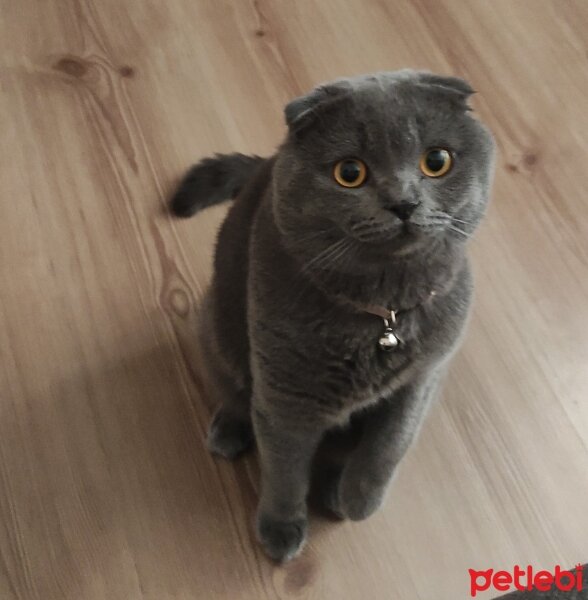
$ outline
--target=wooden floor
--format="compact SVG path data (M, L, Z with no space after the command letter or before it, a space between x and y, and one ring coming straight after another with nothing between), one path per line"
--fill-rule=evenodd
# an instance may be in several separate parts
M262 600L296 598L328 600L457 600L469 597L469 569L512 569L515 564L550 567L588 561L588 109L588 3L584 0L365 0L359 3L340 0L127 0L0 0L0 599L5 600ZM190 221L176 222L165 213L165 202L176 180L193 161L216 150L270 153L284 135L282 105L322 80L358 73L409 66L466 76L479 92L474 107L496 134L500 153L492 209L472 248L477 278L477 300L467 340L454 364L445 391L406 462L384 509L367 522L337 524L313 516L311 542L300 559L283 568L267 562L251 532L258 482L254 457L232 464L214 461L205 451L203 437L211 413L194 334L198 302L209 279L214 236L226 208L213 209Z

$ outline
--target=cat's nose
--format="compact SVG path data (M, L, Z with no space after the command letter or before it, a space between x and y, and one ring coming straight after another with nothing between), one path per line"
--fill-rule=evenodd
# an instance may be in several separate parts
M409 220L414 211L417 207L419 203L418 202L402 201L391 206L390 210L403 221Z

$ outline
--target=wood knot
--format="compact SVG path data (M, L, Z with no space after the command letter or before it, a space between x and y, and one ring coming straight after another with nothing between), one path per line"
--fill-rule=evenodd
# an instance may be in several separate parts
M284 581L284 588L288 593L295 594L312 583L316 574L316 564L306 557L301 557L289 564L286 568L286 573Z
M539 154L532 152L525 152L517 162L506 162L506 168L509 172L514 173L519 173L526 170L532 170L539 161Z
M54 69L62 72L72 77L79 79L85 76L88 70L88 63L81 58L73 57L64 57L57 61L53 66Z
M182 288L173 288L168 295L168 301L170 309L178 316L185 319L189 314L190 310L190 300L188 295Z
M135 70L132 66L128 65L122 65L119 69L118 71L121 77L126 78L133 78L135 75Z

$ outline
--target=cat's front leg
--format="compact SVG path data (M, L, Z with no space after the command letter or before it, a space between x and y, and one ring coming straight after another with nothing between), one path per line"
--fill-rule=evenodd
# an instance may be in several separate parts
M326 506L340 517L355 520L361 520L367 518L379 508L398 464L415 438L425 415L431 399L435 394L438 378L436 374L423 377L402 388L389 397L381 400L362 415L362 432L360 441L357 447L349 456L338 477L333 477L324 489L323 495Z
M261 494L257 518L257 535L268 555L274 559L281 562L289 560L298 554L305 543L307 528L307 497L310 481L311 463L325 428L320 422L307 419L297 419L296 414L280 415L267 408L253 410L253 419L261 466Z

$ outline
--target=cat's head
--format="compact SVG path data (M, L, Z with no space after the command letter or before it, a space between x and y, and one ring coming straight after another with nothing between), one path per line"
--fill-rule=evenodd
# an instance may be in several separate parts
M324 84L287 105L285 112L289 133L278 154L274 174L274 214L287 246L306 263L320 269L356 270L402 257L464 243L474 230L485 212L493 168L494 143L488 130L471 115L467 101L473 90L461 79L406 70L380 73Z

